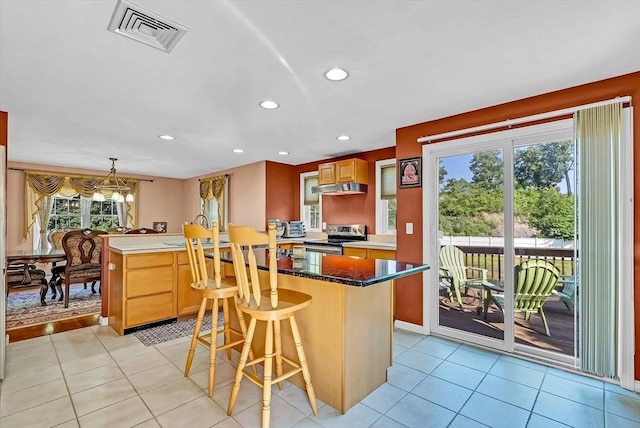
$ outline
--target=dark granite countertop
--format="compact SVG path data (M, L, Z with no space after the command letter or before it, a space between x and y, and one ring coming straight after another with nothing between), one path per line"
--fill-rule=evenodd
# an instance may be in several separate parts
M283 251L278 258L278 272L283 274L362 287L415 274L420 273L430 268L428 265L391 260L373 259L363 259L346 256L307 251L303 258L293 258L288 251ZM258 263L258 268L262 270L268 270L268 263L267 250L256 250L256 256ZM221 249L221 261L232 263L231 253Z

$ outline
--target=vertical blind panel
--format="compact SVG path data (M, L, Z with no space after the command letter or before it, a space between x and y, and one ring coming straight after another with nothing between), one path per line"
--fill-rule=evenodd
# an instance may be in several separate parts
M390 166L386 166L381 168L381 198L387 198L396 196L396 168L394 164Z
M618 339L617 307L619 287L618 280L618 239L620 232L618 222L619 199L618 172L620 163L621 127L621 113L622 105L618 103L580 111L575 114L575 135L578 154L578 204L579 238L578 242L579 264L579 296L580 366L583 371L603 377L616 378L618 374L617 358Z
M314 177L308 177L304 179L304 205L314 205L319 203L319 194L314 194L311 189L316 186L318 186L318 176Z

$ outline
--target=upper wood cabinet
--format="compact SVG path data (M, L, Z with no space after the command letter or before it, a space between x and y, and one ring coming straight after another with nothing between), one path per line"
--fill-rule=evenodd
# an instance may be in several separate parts
M318 176L319 185L352 182L356 182L364 184L368 184L368 162L364 160L356 158L320 164L318 168L319 178Z
M319 165L318 170L318 185L333 184L336 182L336 173L335 175L336 170L334 161L329 163L324 163Z

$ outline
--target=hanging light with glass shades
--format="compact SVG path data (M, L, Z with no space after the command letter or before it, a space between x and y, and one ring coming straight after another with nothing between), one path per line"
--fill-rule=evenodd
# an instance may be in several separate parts
M121 179L117 177L115 163L119 159L115 158L109 158L112 162L110 173L100 183L95 186L95 190L92 198L94 201L103 202L107 199L105 194L111 193L111 199L115 202L134 202L134 196L129 185L128 185Z

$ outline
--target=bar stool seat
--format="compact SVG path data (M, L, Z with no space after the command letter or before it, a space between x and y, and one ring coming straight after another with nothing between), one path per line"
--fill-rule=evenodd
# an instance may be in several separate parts
M215 366L215 359L218 351L226 350L227 358L231 358L232 347L239 345L244 342L244 338L246 334L246 325L241 313L237 312L241 332L230 327L230 312L236 313L237 286L233 277L222 280L220 266L219 241L219 234L217 222L212 224L212 230L208 230L200 225L196 225L185 222L183 226L184 237L192 275L192 281L191 288L202 293L202 299L185 365L184 376L189 376L197 342L210 350L210 357L208 387L208 395L212 397L214 390ZM214 245L213 278L208 275L207 262L205 261L203 240L211 239ZM200 334L207 307L211 302L211 332ZM218 326L218 311L220 302L222 300L224 325L221 330ZM217 345L217 336L221 331L224 335L224 340L221 345ZM233 335L236 340L231 340ZM228 305L231 299L232 305Z
M262 428L270 427L270 403L273 383L278 384L278 388L282 390L282 381L298 373L302 374L313 414L318 415L315 393L312 384L309 370L295 316L297 312L309 306L312 300L310 295L293 290L277 288L276 234L275 225L271 223L268 228L268 234L260 233L250 227L229 225L229 239L231 243L234 269L238 286L237 310L251 317L230 397L228 415L232 414L243 377L247 378L257 385L263 388ZM269 289L261 290L254 246L264 246L266 243L269 248ZM292 360L282 354L281 331L281 323L284 319L289 321L298 361ZM253 359L251 348L258 321L266 323L264 342L264 355ZM258 363L264 363L262 380L254 373L247 372L246 367L255 368ZM283 372L283 362L292 367L289 371ZM248 264L246 263L243 248L247 248ZM273 375L273 364L275 358L275 379ZM247 275L247 264L251 280Z

